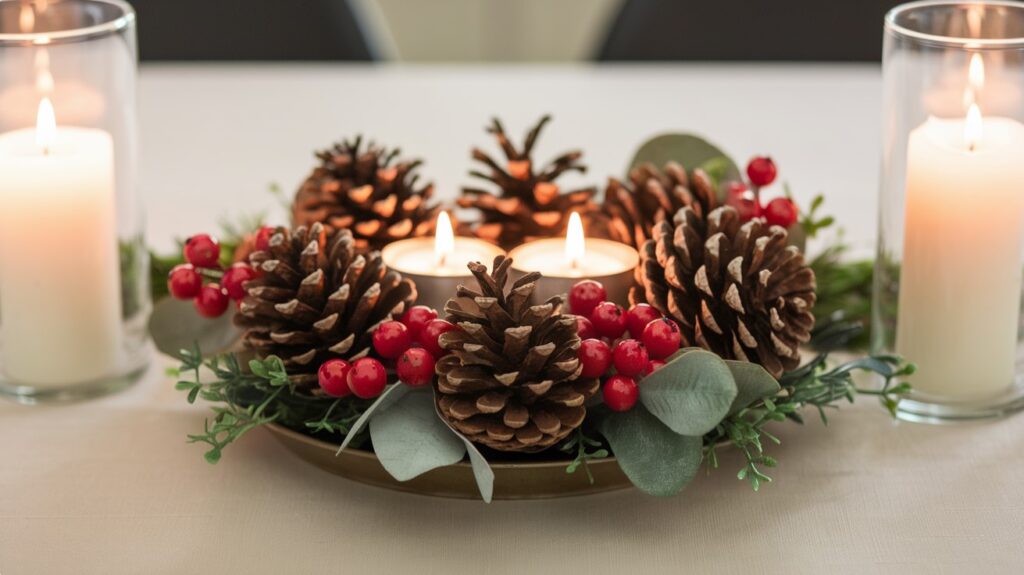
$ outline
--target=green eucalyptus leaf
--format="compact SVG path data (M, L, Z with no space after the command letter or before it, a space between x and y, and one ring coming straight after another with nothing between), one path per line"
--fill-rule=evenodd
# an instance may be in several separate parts
M737 394L728 413L733 414L761 399L774 396L780 389L778 381L773 377L760 365L748 362L733 360L724 360L734 379L737 389Z
M640 389L640 400L647 409L673 431L683 435L700 436L715 428L728 413L737 395L737 387L730 370L723 360L713 353L701 350L693 350L680 355L643 379Z
M444 422L455 435L462 440L468 454L476 483L482 499L487 503L491 503L493 496L493 489L495 476L487 461L474 444L445 421ZM436 417L441 418L439 412Z
M621 469L635 486L646 493L657 496L669 496L677 494L693 479L701 465L703 450L701 437L680 435L672 431L640 405L636 405L631 411L611 414L601 422L601 432L608 441Z
M463 459L466 449L463 443L438 416L434 406L433 393L429 390L420 390L403 395L388 408L377 412L369 421L370 435L375 453L385 470L398 481L406 481L433 469L456 463Z
M742 179L740 170L732 159L715 145L693 134L663 134L650 139L638 149L629 165L628 171L639 165L649 162L659 167L670 161L676 161L688 170L699 168L704 169L719 184L729 181ZM719 185L719 194L721 200L722 190L723 186Z
M237 343L241 336L241 331L232 323L232 314L227 313L218 318L208 319L198 315L191 302L179 300L168 297L162 299L156 303L149 321L149 331L158 350L171 357L183 359L182 350L191 350L196 343L205 354L214 355L227 351Z
M411 390L408 386L401 384L392 384L379 396L353 424L338 450L335 454L340 454L358 435L376 413L386 410L397 402L403 396Z

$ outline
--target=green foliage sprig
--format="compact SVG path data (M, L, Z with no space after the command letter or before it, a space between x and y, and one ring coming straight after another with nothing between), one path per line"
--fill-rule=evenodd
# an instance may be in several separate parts
M204 456L209 463L216 463L220 459L223 449L251 430L269 423L278 422L292 429L306 429L309 434L327 434L336 440L346 435L370 402L351 397L345 398L318 397L297 391L291 383L281 360L275 356L252 360L244 367L235 354L224 354L204 360L197 345L190 350L181 350L182 364L174 371L179 380L174 388L187 392L189 404L199 398L212 403L213 417L205 421L203 433L187 436L190 443L205 443L210 447Z
M900 379L913 374L914 366L895 356L873 356L856 359L835 367L829 367L827 353L821 353L808 363L784 375L779 382L781 389L775 396L758 401L723 420L705 439L707 447L706 461L710 470L719 466L716 450L722 444L732 444L744 454L745 464L737 474L739 480L748 480L755 491L764 483L772 480L763 470L777 466L776 460L765 452L765 441L780 444L780 439L765 428L769 423L790 420L801 424L805 421L800 411L806 407L814 408L824 424L828 424L827 409L836 409L842 400L852 403L858 394L877 396L889 412L894 415L899 399L911 391L910 385ZM851 376L857 369L880 375L884 384L878 389L858 388Z
M573 474L578 468L582 467L586 474L590 483L594 484L594 478L588 464L590 460L603 458L609 456L609 452L604 446L602 441L587 436L583 430L583 425L576 429L575 433L559 446L560 451L574 457L572 461L566 467L566 474Z

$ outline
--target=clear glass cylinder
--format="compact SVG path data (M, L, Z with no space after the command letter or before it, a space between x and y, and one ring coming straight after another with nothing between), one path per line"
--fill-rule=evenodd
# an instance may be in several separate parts
M1024 3L1003 1L963 2L931 1L901 5L886 15L883 64L884 98L883 146L878 247L875 274L872 338L873 351L898 353L917 365L912 396L901 404L901 418L933 422L998 416L1021 408L1021 314L1024 232Z
M143 236L143 216L137 184L136 50L134 10L121 0L0 0L0 391L25 402L92 396L125 386L137 378L149 362L146 321L151 308L147 256Z

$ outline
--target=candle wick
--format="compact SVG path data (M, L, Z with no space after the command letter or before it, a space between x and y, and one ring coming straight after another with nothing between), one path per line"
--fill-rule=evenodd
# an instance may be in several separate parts
M439 254L437 259L437 263L439 267L443 267L446 265L447 255L446 253L442 253L440 254Z
M50 147L48 146L43 146L42 149L42 154L45 156L49 156L50 154Z

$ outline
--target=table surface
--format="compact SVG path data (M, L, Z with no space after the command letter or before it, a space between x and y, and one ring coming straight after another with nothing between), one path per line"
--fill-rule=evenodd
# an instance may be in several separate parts
M775 481L756 493L735 478L739 455L723 451L721 470L699 478L675 499L655 499L631 490L583 498L536 502L474 502L424 498L355 484L315 469L290 455L262 429L240 440L215 467L202 461L200 446L186 444L185 435L201 428L206 408L187 405L162 371L171 363L161 358L141 383L120 395L77 405L32 407L0 403L0 573L304 573L332 571L369 573L680 572L752 573L1020 573L1024 564L1024 511L1019 486L1024 484L1024 461L1018 453L1024 418L946 428L893 422L874 401L863 400L832 415L830 425L780 426ZM488 143L481 127L496 112L517 132L545 111L556 115L540 150L552 154L570 145L585 148L593 181L621 172L637 144L655 132L685 130L705 134L739 159L771 152L799 199L824 191L853 243L869 250L874 233L880 114L880 74L874 66L487 67L372 68L341 66L217 66L145 66L141 74L142 176L152 244L168 249L173 237L215 228L218 215L266 208L274 219L283 215L279 202L265 190L272 181L291 191L312 164L311 149L359 131L430 159L426 171L447 198L465 181L469 146Z

